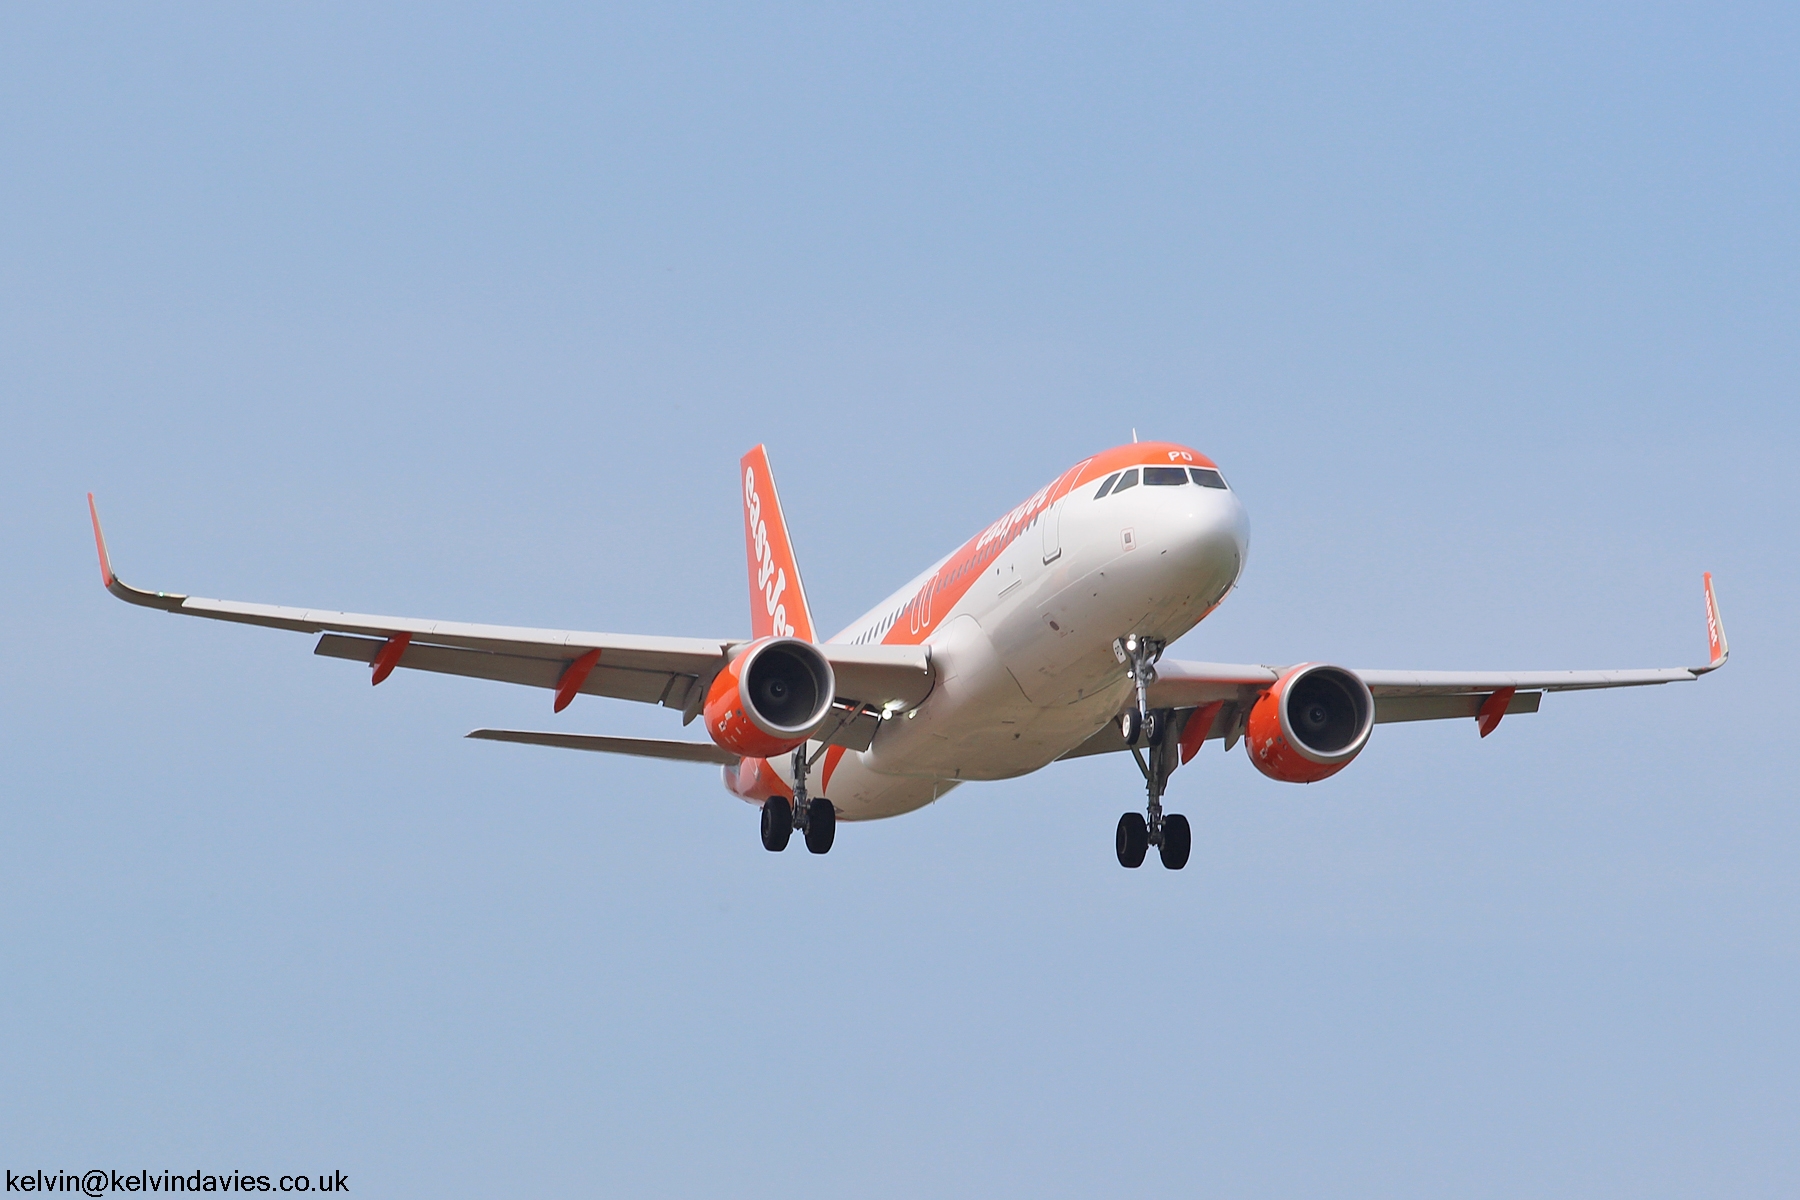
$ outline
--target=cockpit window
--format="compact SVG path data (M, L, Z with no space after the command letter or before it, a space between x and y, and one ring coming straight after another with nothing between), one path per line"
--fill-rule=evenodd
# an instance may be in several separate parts
M1113 489L1113 495L1138 485L1138 470L1134 468L1124 472L1118 483Z
M1187 472L1182 468L1176 467L1151 466L1144 468L1144 483L1148 486L1174 486L1185 485L1188 481Z
M1190 468L1193 481L1201 486L1219 489L1227 489L1227 485L1222 476L1216 469Z
M1119 473L1115 472L1106 479L1095 494L1094 499L1099 499L1105 497L1112 490L1115 483L1119 477Z

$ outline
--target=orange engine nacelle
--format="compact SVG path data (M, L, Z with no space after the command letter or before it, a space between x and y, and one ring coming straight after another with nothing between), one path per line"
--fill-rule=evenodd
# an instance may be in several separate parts
M798 639L785 637L760 640L735 658L712 680L704 709L707 733L718 746L748 758L770 758L794 749L816 731L829 714L835 694L835 678L831 666L815 645Z
M1246 721L1244 742L1251 760L1263 774L1283 782L1309 783L1329 777L1347 765L1364 747L1372 729L1375 702L1366 685L1352 671L1324 664L1304 664L1287 672L1255 701Z

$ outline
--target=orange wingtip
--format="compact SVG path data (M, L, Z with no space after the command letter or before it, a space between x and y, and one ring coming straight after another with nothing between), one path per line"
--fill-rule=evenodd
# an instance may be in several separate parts
M97 512L94 496L90 491L87 497L103 583L108 589L112 587L115 578L111 569L110 560Z
M1729 648L1718 607L1711 573L1707 572L1703 576L1710 658L1709 666L1715 668L1724 664L1729 654Z

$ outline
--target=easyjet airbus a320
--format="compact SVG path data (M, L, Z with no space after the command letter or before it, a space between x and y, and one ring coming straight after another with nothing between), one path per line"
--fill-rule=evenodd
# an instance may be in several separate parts
M760 808L763 846L779 852L799 829L810 852L828 852L839 820L873 820L918 810L965 781L1018 777L1068 757L1129 750L1146 780L1147 809L1120 817L1115 844L1121 865L1138 868L1153 845L1167 868L1185 867L1192 845L1189 821L1161 806L1170 775L1211 739L1243 745L1258 770L1278 782L1313 783L1343 770L1364 748L1376 723L1457 718L1474 721L1485 738L1507 714L1537 712L1544 693L1690 681L1724 664L1728 652L1709 574L1704 582L1710 662L1691 668L1518 672L1443 672L1351 669L1324 663L1248 665L1163 660L1163 649L1209 615L1234 588L1247 559L1246 511L1212 459L1179 444L1134 441L1078 462L829 640L817 637L765 452L760 445L740 461L752 623L750 638L655 637L452 623L220 601L131 588L114 575L91 494L89 500L104 584L116 597L148 608L321 635L314 653L370 665L374 684L402 667L528 685L552 691L555 712L583 693L658 704L704 724L706 742L482 729L469 737L722 765L726 789Z

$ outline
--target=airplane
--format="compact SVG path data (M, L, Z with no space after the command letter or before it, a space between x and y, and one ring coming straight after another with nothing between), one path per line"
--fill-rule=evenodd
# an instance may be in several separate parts
M1130 752L1146 783L1146 809L1121 816L1115 838L1119 864L1136 869L1154 846L1165 868L1182 870L1192 853L1191 823L1162 804L1171 775L1211 739L1243 746L1259 772L1276 781L1311 784L1335 775L1362 753L1377 723L1472 718L1484 739L1510 714L1538 712L1544 693L1689 682L1724 665L1729 651L1709 572L1703 579L1710 661L1704 666L1668 669L1465 672L1351 669L1324 662L1272 665L1164 660L1165 648L1211 614L1239 582L1250 542L1246 510L1214 460L1183 444L1134 440L1077 462L830 639L818 639L764 445L740 459L752 635L724 638L644 636L469 624L223 601L133 588L115 576L92 493L88 497L103 583L120 600L165 611L320 635L314 654L366 664L377 686L400 667L546 688L558 713L583 694L657 704L703 724L706 742L479 728L466 737L720 765L727 791L759 808L763 847L783 851L796 830L814 855L830 851L838 822L894 817L929 805L963 782L1017 778L1069 757Z

